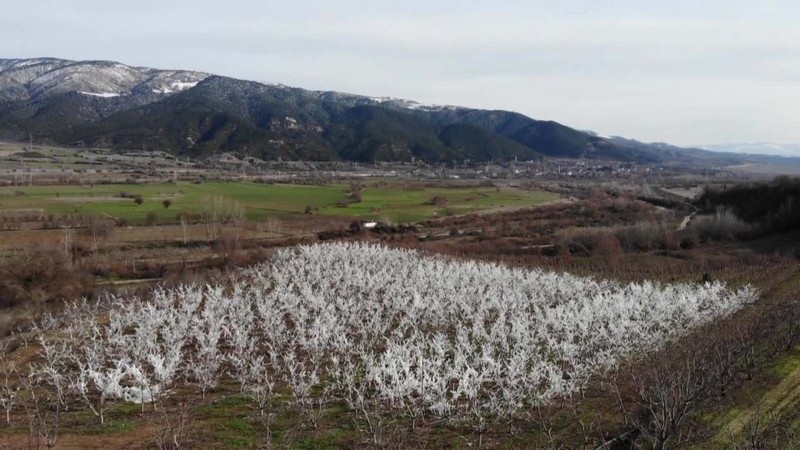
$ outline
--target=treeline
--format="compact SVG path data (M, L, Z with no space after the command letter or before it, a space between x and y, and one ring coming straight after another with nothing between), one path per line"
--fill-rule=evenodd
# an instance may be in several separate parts
M763 234L787 232L800 229L800 209L796 204L800 198L800 178L781 176L768 183L759 183L739 185L733 187L719 188L707 188L695 204L704 212L714 212L723 209L730 210L739 218L759 228Z
M648 217L644 214L636 224L591 225L573 229L564 228L558 235L554 251L580 255L609 257L620 253L645 252L657 250L668 251L693 248L706 242L747 241L767 235L800 230L800 209L796 204L800 196L800 178L779 177L770 182L738 185L731 187L707 187L702 195L694 203L695 212L684 217L684 223L674 222L664 217ZM691 211L669 201L657 202L652 199L639 197L638 200L687 214Z

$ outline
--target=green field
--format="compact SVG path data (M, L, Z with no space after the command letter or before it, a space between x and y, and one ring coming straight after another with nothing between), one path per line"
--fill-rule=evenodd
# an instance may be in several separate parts
M134 184L8 187L0 188L0 211L43 210L45 214L60 217L64 215L96 215L126 219L133 224L143 224L149 212L157 214L159 223L174 222L180 213L199 214L212 197L217 196L239 202L245 208L247 217L253 220L301 215L310 206L319 214L401 222L410 222L449 215L507 207L533 206L558 199L555 194L509 188L480 187L450 188L365 187L362 192L362 202L344 207L336 206L348 198L351 186L342 184L319 186L291 185L271 185L242 182L210 182L199 184L186 183L172 184ZM121 198L121 193L141 196L145 201L139 206L130 198ZM167 210L161 203L167 199L173 203ZM442 199L435 205L430 202L435 197Z

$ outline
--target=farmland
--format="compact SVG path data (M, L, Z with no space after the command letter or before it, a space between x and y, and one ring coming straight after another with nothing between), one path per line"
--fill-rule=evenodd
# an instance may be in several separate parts
M274 431L285 432L284 425L272 424L277 401L314 430L330 415L341 414L356 423L347 440L360 433L375 446L381 446L392 421L414 429L419 424L445 421L474 430L479 441L492 429L504 429L526 419L526 409L546 406L586 390L595 375L615 368L623 358L649 351L710 321L725 318L756 299L756 292L748 287L733 291L720 284L695 285L619 284L545 272L513 270L488 264L462 263L376 246L335 244L281 251L267 266L258 266L239 274L230 295L222 286L192 287L156 291L148 301L132 309L124 298L94 306L77 304L62 315L42 324L44 333L60 332L42 340L48 373L41 383L79 383L61 392L53 391L67 410L89 410L102 428L123 402L138 404L142 412L153 408L165 411L177 389L204 404L208 395L227 400L240 395L252 409L259 430L271 443ZM95 322L100 312L108 315L108 324Z
M351 189L351 185L273 185L243 182L219 182L191 183L182 182L177 184L115 184L0 187L0 214L41 210L46 215L96 215L121 219L135 225L143 225L148 214L156 214L161 222L176 222L177 214L199 215L210 198L216 196L240 202L249 220L263 220L269 217L301 216L308 206L319 214L326 215L388 220L394 222L411 222L449 215L510 207L528 207L557 200L558 196L545 192L536 192L510 188L479 187L419 187L402 185L370 187L363 188L361 202L356 204L343 204ZM139 195L144 201L138 205L132 200ZM431 204L431 198L439 198L440 204ZM171 202L168 209L164 207L164 200Z
M765 421L751 397L764 390L766 409L782 411L778 396L797 375L795 350L784 353L782 341L769 338L788 312L781 305L798 293L800 281L791 264L778 258L760 258L755 266L731 261L689 259L680 264L666 257L630 255L612 269L593 259L574 261L569 271L612 277L618 272L646 282L622 282L564 274L554 265L544 270L518 269L364 245L331 244L280 251L266 263L237 272L233 285L185 286L151 292L136 300L124 296L78 304L40 322L38 330L4 341L16 366L41 352L63 378L40 378L37 387L59 399L51 384L84 379L86 383L63 391L66 410L55 409L62 430L46 429L62 445L86 446L88 441L128 447L169 438L191 446L247 448L268 445L284 448L391 447L391 441L415 448L422 445L549 448L602 442L626 431L627 411L636 411L648 397L669 386L655 383L666 374L686 382L702 375L706 381L691 388L729 391L724 399L709 404L716 429L729 425L734 433L747 433L756 421ZM713 376L713 359L702 352L717 351L728 338L753 351L754 362L778 356L764 371L732 361L726 362L754 378L752 382ZM14 447L28 439L26 418L19 405L13 407L5 444ZM732 438L723 432L707 441L703 448L728 448ZM699 365L688 372L673 366L676 350ZM696 284L695 275L710 270L727 283ZM622 403L608 402L618 394Z
M258 448L604 448L731 448L759 436L780 448L792 442L795 433L800 325L795 234L783 234L797 219L778 197L762 204L768 220L746 223L714 202L737 202L749 196L729 188L710 196L694 182L665 181L657 185L533 181L421 180L385 177L324 181L315 173L307 177L228 174L222 178L207 170L174 182L156 176L136 182L4 185L0 199L0 297L4 314L0 319L0 404L8 413L0 446ZM661 410L675 415L675 422L661 421ZM793 184L777 180L789 193Z

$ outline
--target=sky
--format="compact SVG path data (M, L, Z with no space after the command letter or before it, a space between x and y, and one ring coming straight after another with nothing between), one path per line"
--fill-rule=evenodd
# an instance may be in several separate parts
M479 1L463 0L361 0L305 1L207 0L181 1L39 0L35 2L8 2L0 7L0 58L55 57L80 60L107 60L166 69L192 69L250 80L279 83L311 89L403 98L422 102L517 111L537 119L554 120L578 129L678 145L721 144L731 142L800 142L800 1L681 0Z

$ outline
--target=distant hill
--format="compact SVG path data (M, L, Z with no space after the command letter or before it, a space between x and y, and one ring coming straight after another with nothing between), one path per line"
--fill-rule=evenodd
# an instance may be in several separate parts
M738 164L745 161L734 156L600 136L554 122L535 120L515 112L482 110L451 106L429 106L406 100L368 97L334 92L321 92L221 77L198 72L141 68L108 61L71 61L49 58L16 60L0 59L0 138L22 139L33 133L37 140L63 145L90 146L126 149L146 147L183 155L206 156L221 152L240 152L266 159L347 160L360 161L390 160L397 161L421 160L431 162L510 160L531 160L543 157L588 158L684 165Z
M796 143L770 143L762 142L760 143L736 143L702 146L700 148L718 152L725 152L755 155L772 155L788 157L800 157L800 144Z

